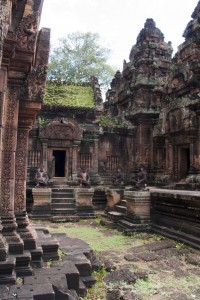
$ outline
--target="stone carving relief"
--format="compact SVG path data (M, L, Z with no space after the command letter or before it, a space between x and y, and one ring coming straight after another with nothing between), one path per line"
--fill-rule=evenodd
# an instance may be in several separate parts
M12 6L12 1L10 0L0 0L0 67L1 65L2 58L3 52L3 42L5 37L6 37L10 24L10 13Z
M54 121L47 125L39 129L39 136L40 138L44 138L52 140L79 140L81 137L81 133L77 124L74 124L76 123L72 121L66 122L68 121L59 120L61 121Z
M17 39L17 43L16 48L18 48L21 50L31 51L34 52L35 44L37 36L37 32L39 23L39 17L40 13L39 11L41 3L41 0L36 0L38 1L28 1L25 8L25 17L23 18L16 31Z
M24 86L22 90L21 97L22 101L23 99L28 100L26 99L32 100L36 100L40 102L43 100L44 94L44 90L45 86L44 84L46 80L47 68L47 66L39 66L37 67L32 69L32 70L29 74Z
M4 215L8 214L10 208L11 186L10 180L11 178L11 173L13 169L13 143L15 142L14 131L14 125L15 115L17 107L17 101L16 101L18 94L17 90L14 88L9 88L7 94L7 102L8 104L6 118L6 123L4 131L3 140L4 149L2 157L2 184L1 188L2 192L1 205L1 214Z
M16 159L17 163L16 166L15 179L16 177L15 184L15 210L16 212L21 211L25 208L25 191L26 187L25 182L26 178L27 152L27 146L28 134L29 130L25 129L24 130L20 129L18 129L17 148L16 155Z

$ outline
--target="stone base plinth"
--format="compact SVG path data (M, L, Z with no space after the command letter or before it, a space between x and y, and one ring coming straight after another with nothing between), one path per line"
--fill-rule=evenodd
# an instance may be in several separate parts
M108 211L110 210L121 200L124 193L124 190L120 189L107 189L106 192L107 199L107 203L106 210Z
M139 224L150 223L150 195L149 191L125 191L124 195L124 199L126 200L128 218L134 220L134 222Z
M93 204L92 199L93 201L94 189L92 188L79 188L75 189L75 198L77 214L80 216L85 217L90 217L94 216L94 211Z
M34 188L32 189L33 199L33 203L32 210L31 214L33 219L37 219L44 220L49 219L51 216L51 201L52 189L50 188Z

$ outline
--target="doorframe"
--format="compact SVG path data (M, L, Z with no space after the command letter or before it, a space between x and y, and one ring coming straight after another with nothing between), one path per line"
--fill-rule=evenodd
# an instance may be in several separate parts
M65 163L64 170L65 176L60 178L68 178L68 168L69 160L68 162L69 154L68 156L69 152L69 148L54 147L50 147L48 150L48 161L52 161L53 155L53 151L64 151L65 153ZM55 178L57 177L52 177Z

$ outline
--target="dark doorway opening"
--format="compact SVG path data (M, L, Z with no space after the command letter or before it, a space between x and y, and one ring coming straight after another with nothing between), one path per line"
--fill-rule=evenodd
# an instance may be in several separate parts
M189 173L190 165L190 149L188 148L181 148L180 151L179 168L179 179L183 179L187 177Z
M61 150L53 150L53 155L55 159L55 177L65 177L65 151Z

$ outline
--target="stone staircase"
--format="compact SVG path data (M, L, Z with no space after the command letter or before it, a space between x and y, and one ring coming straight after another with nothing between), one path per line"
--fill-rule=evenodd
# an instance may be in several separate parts
M94 194L93 197L93 201L94 211L96 212L100 211L104 211L107 204L107 198L105 193L105 189L104 188L100 189L102 188L95 188Z
M107 212L107 216L112 220L116 222L120 219L124 217L125 217L126 213L127 213L126 200L120 200L113 208L112 210Z
M57 182L53 184L52 189L51 211L52 216L51 219L54 222L79 221L79 217L76 214L76 206L74 194L74 190L73 188L69 188L69 186L63 182Z

